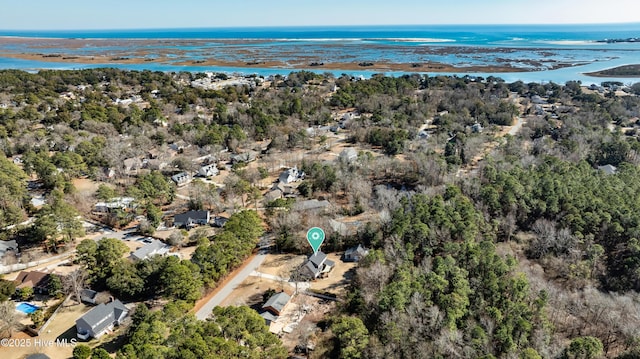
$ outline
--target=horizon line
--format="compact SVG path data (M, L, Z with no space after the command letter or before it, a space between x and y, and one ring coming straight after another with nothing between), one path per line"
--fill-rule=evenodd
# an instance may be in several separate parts
M111 28L61 28L57 29L53 28L41 29L0 29L0 32L14 32L23 31L28 32L45 31L49 31L53 32L58 31L62 32L83 31L142 31L165 30L194 30L217 29L270 29L303 28L327 28L348 27L352 28L363 27L406 27L419 26L424 27L487 26L511 26L532 27L555 26L563 27L582 26L591 26L602 25L606 26L627 25L640 25L640 21L635 21L631 22L601 22L579 23L480 23L461 23L439 24L356 24L308 25L257 25L235 26L196 26L184 27L180 26L176 27L133 27Z

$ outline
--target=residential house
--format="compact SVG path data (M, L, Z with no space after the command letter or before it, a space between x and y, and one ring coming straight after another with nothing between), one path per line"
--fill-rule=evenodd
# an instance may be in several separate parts
M471 129L472 133L481 133L483 130L483 128L481 124L477 122L471 126Z
M340 160L346 162L351 162L356 160L358 156L358 153L356 149L352 147L347 147L342 151L340 152L339 157Z
M79 339L86 340L90 338L97 338L110 331L115 327L121 324L130 311L125 307L123 303L116 299L106 304L100 304L89 311L80 318L76 320L76 324L77 336Z
M150 243L146 243L143 247L139 248L130 254L130 258L134 260L143 260L151 257L157 255L165 255L169 251L170 247L158 240L153 239Z
M138 158L128 158L123 161L123 168L124 174L129 175L136 174L138 169L142 168L142 161Z
M210 219L210 211L200 210L198 211L190 211L180 214L174 216L174 226L179 227L184 227L189 228L193 227L197 225L205 225L209 223Z
M258 155L258 152L254 151L251 151L253 150L238 154L235 154L230 157L233 164L234 163L244 163L251 162L256 160Z
M143 167L150 170L154 170L161 171L168 167L168 163L164 160L160 158L155 158L153 159L145 159L143 162Z
M263 304L262 309L266 311L269 311L275 315L280 316L284 309L289 302L291 298L288 294L284 292L280 292L273 295Z
M80 291L80 297L82 302L93 304L96 304L96 300L98 292L85 288Z
M191 146L183 140L179 140L169 145L169 149L172 154L173 155L185 152L183 151Z
M216 176L219 172L217 168L216 164L211 164L203 166L198 170L198 175L202 177L209 177Z
M36 354L31 354L26 357L26 359L49 359L51 358L47 355L42 353L34 353Z
M14 240L0 240L0 259L4 257L7 253L7 252L12 251L13 253L17 253L18 251L18 245L16 241Z
M229 218L221 216L216 216L213 220L213 225L216 227L223 228L226 223L229 219Z
M346 262L358 262L362 259L368 254L368 250L360 244L359 243L357 247L352 247L346 250L343 256L343 260Z
M277 187L273 187L275 188L264 194L264 202L267 203L271 202L275 200L283 197L283 191Z
M287 184L291 183L296 182L303 179L305 175L303 171L298 171L297 167L293 167L286 170L280 174L279 178L279 182L282 183Z
M301 276L312 279L312 280L323 277L331 271L336 264L332 261L327 259L327 255L320 250L309 257L307 261L301 266L300 271Z
M21 271L18 275L14 282L16 290L17 291L23 288L28 287L34 288L34 293L43 294L47 294L50 281L50 274L42 272L34 271L26 272L28 271Z
M598 166L598 169L602 171L606 174L608 175L615 174L617 171L617 167L614 166L610 164L606 164L608 165Z
M191 182L191 176L189 175L185 172L182 172L172 176L171 179L175 182L177 186L183 186Z
M94 205L94 212L99 213L109 213L115 210L123 210L125 211L136 208L135 198L131 197L114 197L110 201L106 202L99 202Z
M265 321L268 326L273 322L275 322L284 310L287 305L290 301L291 297L284 292L280 292L272 295L263 305L260 314L265 320Z

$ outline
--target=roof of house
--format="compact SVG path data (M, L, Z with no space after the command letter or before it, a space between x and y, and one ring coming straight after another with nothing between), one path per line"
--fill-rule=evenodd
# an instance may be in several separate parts
M345 251L345 256L347 257L351 256L355 254L360 254L358 255L363 256L367 254L367 249L365 248L360 244L358 244L358 246L350 248Z
M617 171L617 167L614 166L610 164L606 164L608 165L598 166L598 169L602 171L607 174L615 174Z
M236 154L231 156L231 160L234 162L249 162L255 160L258 154L256 151L249 151L244 153Z
M190 211L180 214L174 216L174 223L189 223L190 221L207 220L209 219L209 211L201 210L197 211Z
M11 250L16 251L18 248L17 242L15 240L11 240L5 241L7 240L1 240L0 243L0 257L4 255L7 251Z
M85 288L80 291L81 297L85 297L88 298L93 299L97 296L98 292L95 291L90 289Z
M27 356L26 359L49 359L51 358L47 355L42 353L35 353L37 354L32 354Z
M102 303L92 309L76 321L84 321L92 329L93 333L99 333L113 324L113 321L106 320L109 316L113 314L113 319L115 320L121 317L122 313L127 313L128 310L121 301L117 299L107 304Z
M190 177L187 173L183 172L177 174L172 176L171 178L174 182L178 183L180 182L187 181L191 178Z
M283 195L283 191L278 188L276 188L272 190L264 194L264 200L269 202L277 199L282 197Z
M273 322L277 320L278 318L278 316L274 315L274 314L267 310L263 311L260 314L264 319L270 322Z
M311 261L307 261L304 265L303 268L306 268L315 278L321 272L320 268L314 265Z
M321 251L318 251L309 257L308 260L310 262L316 267L318 267L323 264L326 260L327 259L327 255Z
M272 295L262 307L264 309L269 308L269 307L274 309L280 312L282 311L291 298L289 295L284 292L280 292L273 295Z
M221 216L216 216L213 221L214 226L221 227L223 227L229 219L229 218Z
M46 287L50 279L49 273L34 271L26 272L28 271L21 271L18 275L14 282L16 284L16 288L31 287Z
M154 239L154 240L133 252L131 255L134 259L141 260L146 258L152 255L158 254L160 255L166 253L169 249L163 242Z

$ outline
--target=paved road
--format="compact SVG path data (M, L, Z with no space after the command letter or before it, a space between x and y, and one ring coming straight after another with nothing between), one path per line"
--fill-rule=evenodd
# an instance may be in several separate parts
M236 287L240 284L254 271L262 264L266 257L266 251L260 251L242 270L235 274L235 276L229 280L225 286L219 289L217 293L201 308L196 313L196 317L200 320L205 320L210 314L213 308L221 304L232 292Z

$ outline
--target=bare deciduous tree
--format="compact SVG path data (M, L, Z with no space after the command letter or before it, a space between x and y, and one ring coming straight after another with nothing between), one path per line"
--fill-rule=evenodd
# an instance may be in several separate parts
M10 301L0 302L0 334L6 337L11 337L14 329L18 322L16 315L16 311L14 303Z
M86 287L88 277L87 273L85 269L80 268L73 271L63 278L63 286L66 293L72 295L77 303L81 303L81 291Z

